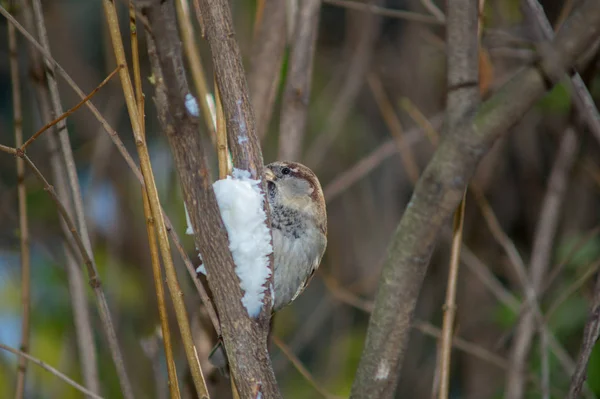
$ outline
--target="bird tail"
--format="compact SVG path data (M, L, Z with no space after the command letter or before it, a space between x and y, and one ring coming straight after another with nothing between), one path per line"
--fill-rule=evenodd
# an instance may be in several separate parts
M214 367L218 369L221 374L226 377L229 377L229 373L228 360L224 345L222 339L223 338L219 338L217 344L213 348L210 353L208 357L210 362Z

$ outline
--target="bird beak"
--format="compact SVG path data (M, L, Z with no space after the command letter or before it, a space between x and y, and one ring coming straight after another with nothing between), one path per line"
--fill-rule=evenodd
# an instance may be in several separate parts
M276 177L272 170L268 168L265 168L265 178L267 182L274 182L276 178Z

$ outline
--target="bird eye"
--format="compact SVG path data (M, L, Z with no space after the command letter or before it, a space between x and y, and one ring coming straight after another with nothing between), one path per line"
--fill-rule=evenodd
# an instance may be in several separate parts
M289 175L291 172L290 168L286 167L284 167L281 171L282 174L285 175Z

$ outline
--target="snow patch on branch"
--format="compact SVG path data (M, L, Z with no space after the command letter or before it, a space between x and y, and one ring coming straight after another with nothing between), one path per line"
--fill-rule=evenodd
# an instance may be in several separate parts
M269 230L266 224L266 215L263 208L264 199L260 185L260 180L253 180L247 170L233 169L233 175L221 180L216 181L213 185L214 190L224 224L228 233L230 250L234 259L236 273L240 279L240 285L244 293L242 301L250 317L257 317L260 313L265 293L265 285L272 272L269 266L269 255L273 252Z

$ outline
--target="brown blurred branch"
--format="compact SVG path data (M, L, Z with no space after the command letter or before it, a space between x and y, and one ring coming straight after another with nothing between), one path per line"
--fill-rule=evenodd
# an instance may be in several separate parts
M215 330L219 333L220 329L218 319L212 305L212 301L209 297L205 289L197 278L195 268L186 253L182 245L178 235L167 215L163 212L167 229L184 263L190 277L192 279L202 301L206 307ZM49 52L44 49L30 33L19 24L17 20L13 17L0 5L0 13L12 24L17 28L30 43L32 48L44 56L45 60L55 67L59 73L80 98L85 98L85 94L64 69L61 65L56 62ZM142 186L145 187L142 175L140 170L131 156L117 133L106 120L91 101L87 101L85 104L100 123L103 129L109 136L133 173ZM0 149L11 148L0 145Z
M564 133L548 183L548 186L542 206L534 240L528 281L530 285L526 287L525 292L528 304L522 317L519 322L513 341L510 358L511 364L507 375L505 387L505 396L510 399L519 399L523 397L525 389L525 368L534 334L536 330L535 312L530 309L531 303L537 299L538 294L542 287L544 279L548 272L554 240L560 218L562 205L564 201L567 187L569 174L577 153L577 137L575 132L570 128Z
M447 135L456 137L461 135L461 121L480 104L479 87L479 47L478 24L479 9L477 3L470 0L450 0L447 7L448 11L446 29L447 55L447 105L446 112L448 124ZM449 394L451 345L456 307L456 290L458 274L466 198L466 186L462 199L455 211L450 263L444 312L440 359L438 365L440 378L439 399L447 399ZM431 4L430 12L440 12L437 8Z
M283 160L298 161L302 152L304 136L308 120L308 113L312 79L314 59L318 30L319 16L321 8L321 0L303 0L299 6L288 69L285 88L283 95L279 133L279 154L278 159Z
M87 389L65 375L53 367L38 359L30 355L25 352L12 348L6 345L0 343L0 349L10 352L14 354L22 357L35 364L39 366L43 369L49 372L55 376L82 393L92 398L98 399L102 399L102 397Z
M436 17L409 11L391 9L368 3L349 0L323 0L323 3L354 10L369 12L376 15L387 17L428 24L437 25L443 25L444 21Z
M120 68L118 65L107 77L76 105L60 115L56 118L49 122L41 128L33 135L20 147L23 151L44 132L53 126L65 119L76 111L87 102L105 85L116 75Z
M397 148L400 155L403 167L413 187L418 180L420 171L412 152L410 146L405 145L405 137L400 120L391 102L386 93L380 78L376 73L369 73L367 77L367 81L372 94L376 102L382 116L390 132L397 144Z
M267 134L280 79L281 67L287 38L286 25L286 1L278 0L264 0L262 9L255 22L255 33L251 51L250 66L248 73L248 86L254 111L257 137L264 138Z
M567 399L577 399L584 385L587 375L588 364L592 351L598 340L600 335L600 275L597 279L592 306L589 317L584 329L583 338L579 355L577 360L575 372L573 373Z
M30 273L30 240L27 201L27 193L25 183L24 161L20 158L16 158L17 179L20 252L21 274L21 305L22 309L21 322L21 337L20 350L26 353L29 351L30 333L30 315L31 303L30 290L31 286ZM15 28L12 24L8 24L8 36L11 82L14 132L15 136L15 146L20 147L23 143L23 125L21 89L18 56L18 46ZM26 358L19 357L15 398L20 399L24 397L27 366Z
M209 98L210 92L208 86L205 70L203 66L198 47L195 40L196 36L194 30L187 0L176 0L175 3L180 30L180 34L185 53L189 63L191 75L193 80L204 122L211 138L214 142L216 138L215 125L209 103Z
M341 88L337 96L332 100L333 106L326 123L325 127L315 139L305 155L306 163L315 169L321 162L341 132L348 115L351 111L363 86L366 75L369 70L376 40L379 36L381 18L370 14L361 18L357 28L360 32L355 44L349 45L347 49L350 55L347 68ZM382 0L374 0L371 4L377 5L382 3Z
M314 377L310 373L301 362L294 354L292 350L277 336L273 335L272 338L273 342L284 354L297 370L310 384L320 395L327 399L339 399L341 398L330 393L316 381Z
M141 116L140 112L141 108L136 99L133 86L129 72L118 21L118 17L115 3L111 0L103 0L105 18L109 29L112 46L117 64L122 65L119 73L123 92L136 145L143 177L153 219L156 223L156 230L159 247L164 266L167 286L170 294L185 354L197 393L202 399L209 398L208 392L191 333L190 325L184 301L183 294L180 287L171 253L170 243L168 238L166 225L154 177ZM172 29L175 30L176 26L173 5L171 4Z
M594 101L581 76L577 72L569 78L574 91L574 104L577 111L585 122L596 140L600 143L600 115ZM545 42L551 41L554 37L554 31L550 23L547 18L543 8L538 0L524 0L525 15L535 27L534 31L538 40ZM564 8L568 8L566 4Z
M393 139L386 141L360 160L353 166L336 177L324 188L325 197L328 203L332 201L354 184L372 171L390 157L398 153L402 148L407 148L415 144L423 138L423 130L418 128L414 128L406 132L402 144L397 143L397 141ZM432 123L436 128L441 127L442 119L442 114L432 117Z
M149 250L157 300L157 304L162 336L168 378L167 383L169 390L171 399L180 399L180 392L171 339L171 331L169 325L164 289L157 236L156 234L158 227L152 212L151 204L148 192L143 186L141 192L143 203L143 209L146 222L146 229L148 238ZM143 93L140 63L136 12L134 0L129 0L129 7L130 30L131 46L131 55L133 67L133 77L135 89L135 96L137 104L139 123L141 127L142 135L145 135L145 98ZM153 356L150 360L154 360Z
M264 306L258 320L250 319L241 302L242 292L228 245L227 234L222 221L203 154L203 149L195 128L197 121L186 109L184 98L189 93L181 56L181 50L173 24L174 10L170 3L157 0L145 2L141 11L147 16L152 32L147 32L148 43L153 42L156 47L149 46L149 53L156 79L156 102L159 113L159 119L170 144L177 168L185 200L195 234L195 241L202 255L221 324L221 330L232 374L241 397L254 397L256 382L260 381L260 391L265 398L276 398L280 396L266 346L271 304L270 292L266 291ZM219 91L227 122L227 131L235 167L249 171L253 178L262 178L262 155L256 134L238 47L233 32L229 7L224 1L200 1L203 19L215 66Z
M597 37L600 32L600 4L595 0L587 0L569 19L569 23L555 36L551 52L545 52L537 64L524 68L476 110L475 115L469 115L460 122L461 130L460 135L445 135L428 166L424 171L395 233L382 274L376 298L374 311L371 317L365 346L352 391L352 398L366 398L371 397L392 398L398 381L400 366L404 357L411 320L433 247L442 225L460 201L464 189L481 158L501 135L520 118L547 89L545 76L555 74L557 70L564 74L575 60ZM382 367L391 371L389 378L382 380L377 378Z

